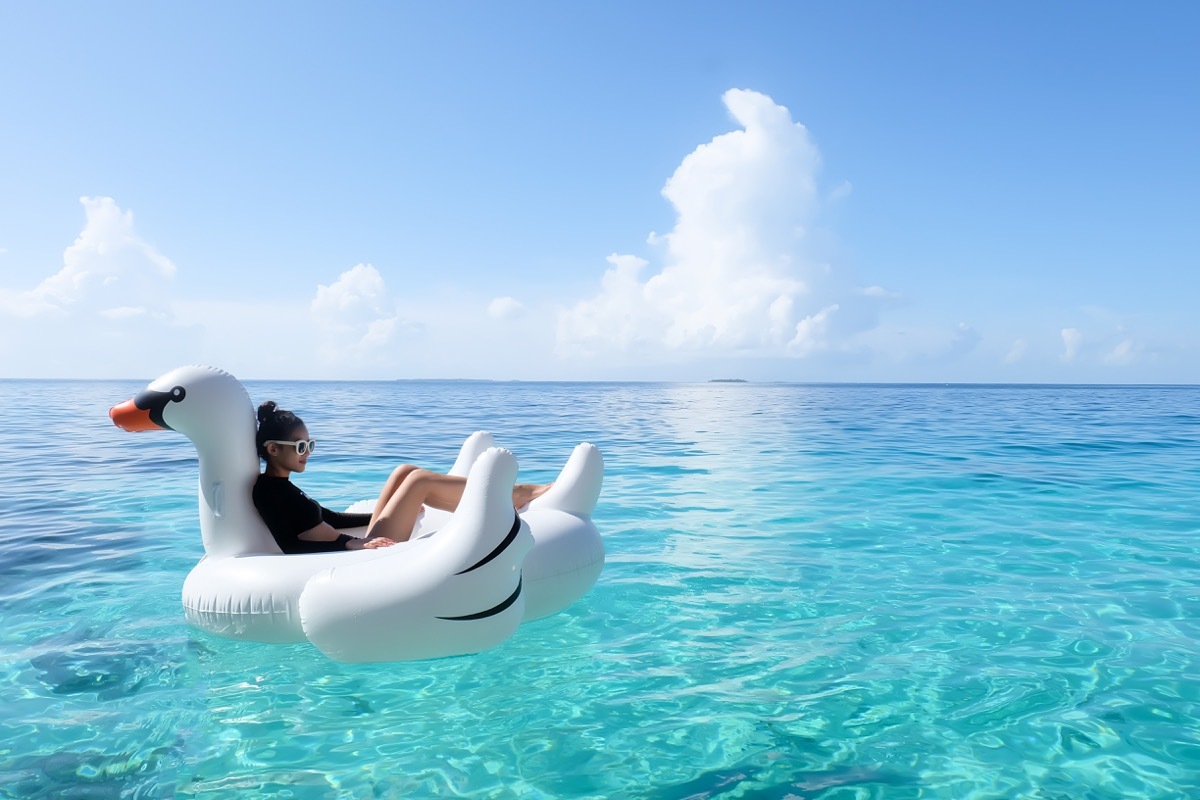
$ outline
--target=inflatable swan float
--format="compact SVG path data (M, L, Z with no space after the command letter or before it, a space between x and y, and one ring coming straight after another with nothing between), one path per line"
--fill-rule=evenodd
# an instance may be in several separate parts
M250 492L259 473L253 404L241 383L229 373L210 367L188 366L166 373L133 398L109 410L113 423L128 431L170 429L186 435L197 448L199 459L199 516L205 555L184 582L182 601L189 623L228 638L275 643L309 641L329 657L346 662L401 661L474 653L499 645L513 634L520 622L556 613L584 595L597 579L605 560L601 536L590 519L602 486L603 462L597 447L578 444L551 489L515 514L511 501L518 463L511 452L495 447L490 433L476 432L464 444L450 473L468 477L463 497L455 513L425 508L410 541L382 549L283 556L253 505Z

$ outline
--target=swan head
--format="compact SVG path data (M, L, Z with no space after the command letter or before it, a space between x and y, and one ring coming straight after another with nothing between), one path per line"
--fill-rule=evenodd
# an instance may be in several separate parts
M233 556L248 553L279 553L278 549L252 504L251 491L258 474L258 461L254 443L256 423L253 407L246 390L238 380L223 370L202 366L186 366L171 371L152 382L133 398L112 408L109 416L117 426L127 431L174 430L188 437L198 450L200 471L200 528L206 552L210 557Z
M182 433L198 445L232 425L241 428L248 424L250 428L246 441L252 443L254 418L249 397L241 383L229 373L216 368L200 366L184 366L168 372L151 383L133 398L110 409L109 416L117 426L127 431L172 430ZM245 421L238 425L239 417Z

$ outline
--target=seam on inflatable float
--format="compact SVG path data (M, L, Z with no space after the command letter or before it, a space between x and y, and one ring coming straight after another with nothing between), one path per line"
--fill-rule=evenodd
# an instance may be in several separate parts
M487 610L468 615L449 617L436 617L439 619L451 621L470 621L482 619L499 614L515 603L522 591L523 582L520 578L516 589L512 595L497 605Z
M500 555L516 538L519 532L520 526L520 518L514 515L514 522L509 532L503 541L487 555L472 566L455 574L463 575L485 565Z

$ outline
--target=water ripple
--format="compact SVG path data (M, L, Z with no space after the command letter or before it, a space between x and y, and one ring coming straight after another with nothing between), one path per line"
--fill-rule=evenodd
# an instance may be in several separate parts
M479 656L417 664L342 666L305 645L269 646L223 641L184 626L178 600L181 582L199 557L193 448L173 433L126 435L107 422L106 408L141 389L137 382L0 382L5 431L0 446L0 610L0 797L375 798L889 798L1181 798L1193 791L1200 766L1200 559L1194 490L1200 471L1200 390L1185 387L861 386L594 384L514 384L481 382L251 383L254 400L275 398L299 412L322 444L319 463L298 480L332 506L369 496L397 462L449 467L464 436L486 428L518 454L523 479L549 479L580 439L600 445L608 468L598 519L609 551L605 573L590 595L563 614L522 627L509 643Z

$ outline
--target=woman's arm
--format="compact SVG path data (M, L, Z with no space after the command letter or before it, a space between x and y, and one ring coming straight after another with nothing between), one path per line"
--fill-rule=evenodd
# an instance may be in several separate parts
M299 534L297 538L304 541L323 542L342 541L345 550L358 550L389 546L396 543L384 537L377 537L370 539L362 539L341 533L327 522L322 522Z
M322 506L321 509L321 520L336 529L342 529L356 527L364 527L370 524L371 514L359 513L336 512Z

